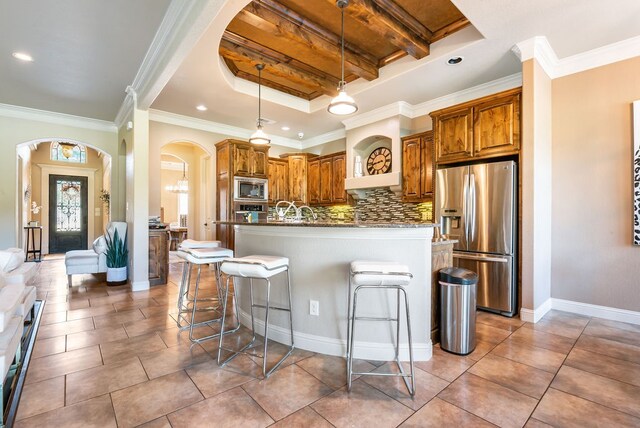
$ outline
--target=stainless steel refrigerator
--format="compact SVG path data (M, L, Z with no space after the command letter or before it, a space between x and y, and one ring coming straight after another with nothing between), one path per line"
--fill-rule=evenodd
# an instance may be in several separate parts
M512 317L517 312L516 293L516 272L517 268L516 247L516 235L517 167L514 161L498 162L447 168L437 170L436 217L441 224L442 234L448 238L458 240L454 247L454 265L477 272L479 279L477 293L477 307Z

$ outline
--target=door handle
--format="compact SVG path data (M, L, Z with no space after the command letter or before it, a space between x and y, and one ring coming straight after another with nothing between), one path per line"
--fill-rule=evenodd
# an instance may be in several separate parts
M468 198L469 190L469 175L465 173L464 177L463 192L463 210L464 218L463 216L464 224L464 234L465 242L469 242L469 212L468 214L469 206L469 196Z
M475 178L475 174L470 174L469 190L470 198L469 196L470 201L469 205L470 215L470 223L469 227L470 231L470 236L469 240L473 241L475 237L476 210L476 199Z
M479 261L491 262L504 263L508 263L508 259L496 257L486 256L460 255L462 254L456 253L452 256L455 258L470 260Z

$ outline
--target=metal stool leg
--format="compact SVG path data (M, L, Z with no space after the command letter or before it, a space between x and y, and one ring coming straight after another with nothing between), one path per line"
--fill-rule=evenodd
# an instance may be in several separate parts
M357 303L357 297L360 287L357 287L354 292L353 299L353 307L351 313L351 330L350 341L348 347L347 370L347 390L351 392L352 382L352 374L353 352L355 332L355 326Z
M415 377L414 364L413 353L412 338L410 321L409 306L407 294L405 288L400 288L404 295L406 314L407 328L408 340L410 363L410 367L411 387L409 390L411 396L414 396L415 392ZM404 378L408 388L409 386L404 376Z
M262 367L263 375L266 379L267 376L266 371L267 358L268 342L269 314L270 300L270 285L271 287L270 281L266 278L267 290L266 302L265 315L265 323L263 351L263 363Z

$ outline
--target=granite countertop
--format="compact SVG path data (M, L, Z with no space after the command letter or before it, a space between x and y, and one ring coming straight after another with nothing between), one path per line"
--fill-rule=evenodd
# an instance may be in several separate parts
M445 245L458 243L458 240L452 240L445 239L437 241L432 241L432 246Z
M269 220L252 223L232 221L215 221L216 224L260 226L276 226L299 227L327 227L350 228L426 228L439 226L437 223L423 222L381 223L383 222L351 221L300 221L286 221Z

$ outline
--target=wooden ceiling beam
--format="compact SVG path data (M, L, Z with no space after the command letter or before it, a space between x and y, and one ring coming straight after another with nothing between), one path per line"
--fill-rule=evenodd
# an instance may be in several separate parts
M339 79L331 75L308 64L265 46L255 42L235 33L225 30L222 39L227 41L239 47L243 47L257 55L261 55L269 58L275 61L286 65L292 69L310 76L310 80L313 80L319 83L322 82L322 86L330 86L336 89L339 83Z
M309 94L278 83L272 81L263 77L260 84L282 92L301 98L306 100L310 100L316 97L313 97ZM258 82L258 76L245 72L241 70L238 70L236 77L253 82L257 84Z
M397 47L418 60L428 55L430 51L429 42L433 34L422 24L392 0L350 0L349 4L345 9L345 13L357 20L371 30L376 32ZM326 0L327 2L335 4L335 0Z
M319 55L340 62L340 37L317 24L290 10L278 3L271 0L255 0L243 9L235 18L262 30L297 43L304 45L313 52ZM345 44L345 72L354 74L367 80L375 80L378 76L377 60L373 56L350 44Z
M471 24L467 18L463 17L463 18L453 22L438 30L434 32L430 42L434 42L443 38Z
M301 85L307 87L314 91L319 90L328 95L335 95L338 79L325 77L316 73L312 73L308 70L300 70L287 61L280 57L281 54L274 54L274 51L269 51L267 47L261 52L231 41L225 35L221 41L219 51L221 56L237 64L245 64L252 67L259 63L265 64L263 74L275 76L291 82L297 85Z

